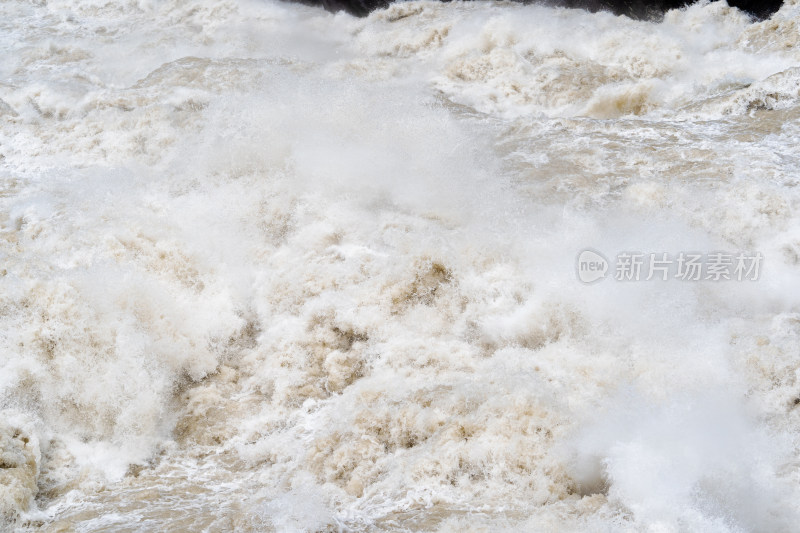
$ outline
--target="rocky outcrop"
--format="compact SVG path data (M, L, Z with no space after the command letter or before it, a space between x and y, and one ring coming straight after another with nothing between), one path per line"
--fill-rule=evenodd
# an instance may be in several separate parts
M8 424L0 420L0 530L9 526L21 513L29 508L37 491L37 479L39 472L38 464L39 456L38 441L30 437L24 430Z

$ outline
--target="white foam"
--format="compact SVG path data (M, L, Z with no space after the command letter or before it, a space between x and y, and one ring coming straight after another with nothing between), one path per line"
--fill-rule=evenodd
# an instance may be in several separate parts
M0 392L3 453L17 461L0 472L17 483L2 493L2 519L20 529L135 527L146 519L168 528L429 530L790 531L797 519L796 412L798 224L795 9L790 3L770 22L757 23L717 2L668 13L660 23L532 5L413 2L398 4L362 19L292 4L243 1L102 4L60 0L41 5L6 2L0 6L0 40L10 52L0 59ZM587 246L612 259L618 252L760 251L765 262L758 282L578 282L574 260Z

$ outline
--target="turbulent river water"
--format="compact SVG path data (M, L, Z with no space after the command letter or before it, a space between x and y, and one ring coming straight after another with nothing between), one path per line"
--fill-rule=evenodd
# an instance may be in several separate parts
M800 522L800 56L800 2L788 0L775 16L760 23L721 2L696 4L653 21L515 3L399 3L361 19L296 4L249 0L7 0L0 3L0 486L0 531L277 531L792 532ZM679 256L701 255L700 279L680 277ZM587 249L598 279L588 284L577 255ZM641 275L623 269L626 257L644 258ZM751 259L745 279L733 268L741 255ZM726 276L713 275L721 257L731 260ZM652 271L653 261L667 257L670 271Z

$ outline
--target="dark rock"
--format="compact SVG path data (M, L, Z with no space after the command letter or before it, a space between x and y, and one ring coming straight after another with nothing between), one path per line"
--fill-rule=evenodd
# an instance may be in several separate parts
M642 19L659 18L665 11L684 7L691 4L696 0L552 0L547 3L558 6L587 9L592 12L604 10L619 15L625 15L635 19ZM783 0L728 0L728 4L750 14L759 19L768 18L780 8Z
M594 12L603 10L637 19L659 18L665 11L686 6L694 2L694 0L542 0L542 2L550 5L571 8L579 8ZM298 0L309 5L321 5L328 11L335 12L343 10L357 16L365 16L371 11L387 7L392 0ZM783 0L728 0L729 5L740 9L759 19L767 19L781 7ZM525 3L534 3L527 0L521 0Z

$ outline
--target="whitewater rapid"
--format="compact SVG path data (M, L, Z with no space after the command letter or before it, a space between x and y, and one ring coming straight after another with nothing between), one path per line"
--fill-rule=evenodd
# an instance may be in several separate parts
M800 522L800 36L800 4L790 0L769 20L757 23L721 2L701 3L650 22L599 13L499 2L401 2L362 19L274 0L143 1L10 0L0 3L0 447L0 531L503 531L792 532ZM764 256L758 280L579 281L575 259L587 247L611 259L621 253L756 252Z

